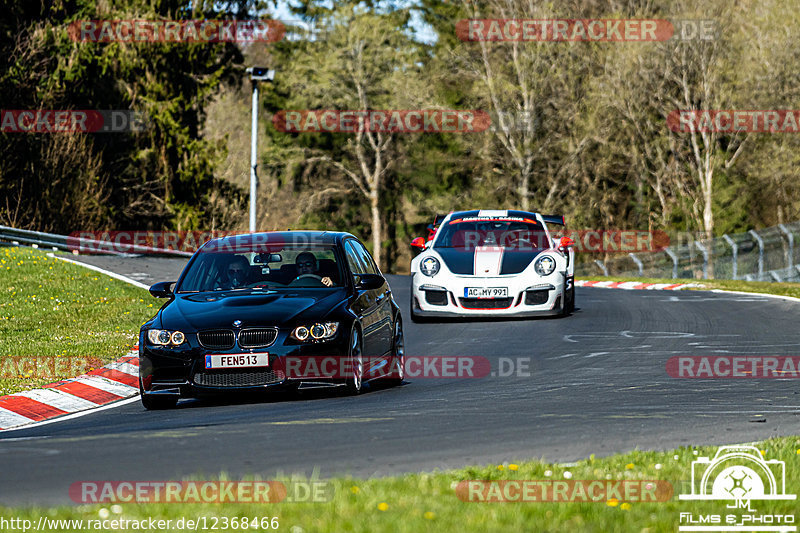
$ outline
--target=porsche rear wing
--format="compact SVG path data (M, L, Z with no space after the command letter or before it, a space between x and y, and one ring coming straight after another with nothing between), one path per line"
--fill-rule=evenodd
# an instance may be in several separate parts
M548 224L554 224L562 226L566 226L565 219L563 215L541 215L542 219Z
M433 224L435 227L440 225L443 220L447 217L447 214L435 214Z

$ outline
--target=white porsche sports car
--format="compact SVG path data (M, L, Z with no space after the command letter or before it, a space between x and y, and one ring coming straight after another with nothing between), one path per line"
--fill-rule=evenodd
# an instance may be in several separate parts
M412 287L411 298L411 317L415 322L428 317L479 316L530 316L567 315L574 309L574 242L566 236L555 242L547 224L564 226L564 217L512 210L473 210L449 213L446 217L437 216L428 239L416 238L411 245L423 250L411 262Z

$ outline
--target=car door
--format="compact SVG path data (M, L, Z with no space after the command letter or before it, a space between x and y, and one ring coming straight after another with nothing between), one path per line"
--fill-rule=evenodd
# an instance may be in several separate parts
M392 318L391 289L386 281L381 288L373 290L375 302L377 306L378 324L376 327L376 338L377 348L376 355L382 356L389 353L392 348L392 339L393 335L392 326ZM360 260L365 264L367 273L373 274L382 275L370 254L361 242L354 242L354 246L359 255Z
M380 355L380 346L376 336L380 319L375 291L360 289L356 288L351 309L360 319L363 330L363 353L365 357L365 376L367 374L375 357ZM351 273L354 286L358 283L361 275L367 273L367 268L355 246L357 241L349 238L344 245L345 256Z

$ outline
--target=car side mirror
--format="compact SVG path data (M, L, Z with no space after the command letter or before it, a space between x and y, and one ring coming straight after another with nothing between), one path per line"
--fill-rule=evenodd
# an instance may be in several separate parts
M356 285L356 289L361 290L373 290L381 288L386 281L384 277L380 275L376 274L359 274L359 280Z
M413 247L421 249L419 250L424 250L426 246L425 245L425 241L423 237L418 237L414 239L413 239L410 244Z
M174 281L165 281L161 282L158 282L152 285L149 289L151 295L157 298L168 298L173 296L173 292L171 286L177 282Z
M565 236L561 238L559 245L560 250L561 249L565 249L569 247L575 246L575 242L570 238Z

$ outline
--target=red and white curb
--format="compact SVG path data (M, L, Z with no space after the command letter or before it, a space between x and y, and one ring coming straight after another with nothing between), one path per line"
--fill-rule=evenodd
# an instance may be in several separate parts
M588 287L594 287L618 289L633 290L678 290L695 287L702 287L702 284L688 283L680 283L676 284L662 283L644 283L635 281L619 282L590 280L576 280L574 283L575 286Z
M37 423L96 408L139 395L138 382L139 371L138 348L120 359L83 375L46 385L42 388L25 391L0 397L0 430L16 429L30 424Z

